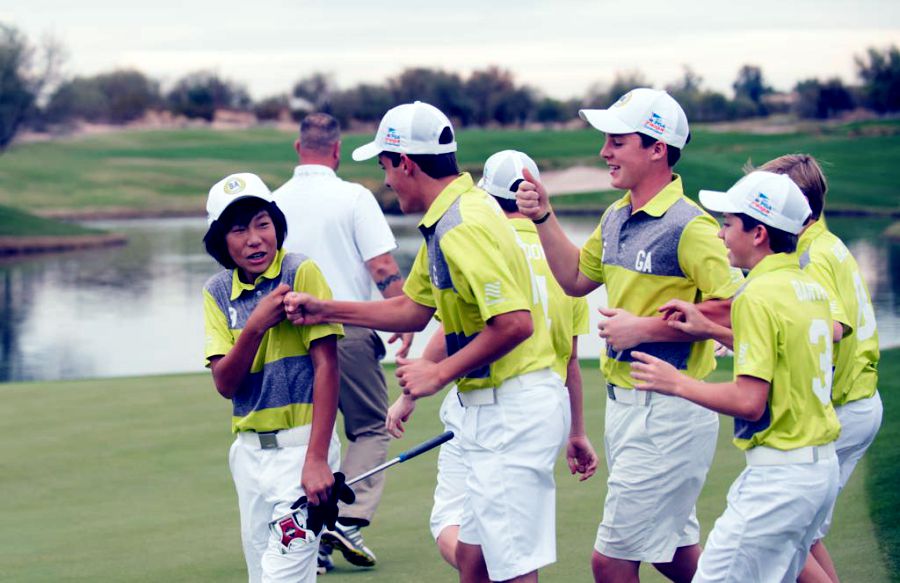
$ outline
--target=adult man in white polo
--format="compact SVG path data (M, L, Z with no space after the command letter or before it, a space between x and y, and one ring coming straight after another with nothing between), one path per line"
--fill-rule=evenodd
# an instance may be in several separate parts
M376 286L385 299L402 293L403 279L391 253L398 245L373 194L361 185L342 180L334 174L340 163L340 129L337 120L325 113L312 113L302 120L295 146L299 161L292 178L274 192L274 198L287 219L288 233L284 245L287 250L307 254L319 265L337 300L366 301L374 298ZM371 329L348 326L338 345L340 369L340 409L344 417L345 434L349 442L340 471L352 478L385 461L390 438L384 426L387 404L387 388L380 361L386 351L380 337ZM336 546L353 565L374 566L377 557L365 545L359 530L369 524L380 500L385 476L381 473L355 485L356 501L353 505L341 505L337 529L323 534L323 545ZM400 352L405 355L413 334L407 334ZM324 567L329 567L327 557L323 556Z

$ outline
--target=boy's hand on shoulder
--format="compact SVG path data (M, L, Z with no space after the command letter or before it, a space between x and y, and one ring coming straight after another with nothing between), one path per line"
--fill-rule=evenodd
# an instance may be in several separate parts
M323 301L307 293L291 291L284 296L284 307L286 315L289 321L296 325L316 325L327 321L324 316L324 305Z
M262 299L256 306L248 319L246 327L263 332L276 325L285 319L284 300L285 295L290 291L290 287L286 284L281 284Z

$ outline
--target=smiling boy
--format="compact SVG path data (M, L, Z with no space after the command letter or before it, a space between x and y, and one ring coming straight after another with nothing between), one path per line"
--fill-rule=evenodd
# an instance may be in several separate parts
M317 266L303 255L285 254L281 249L286 233L285 219L262 180L254 174L242 173L225 177L210 189L207 205L209 228L204 240L208 253L226 269L210 278L203 290L206 337L205 356L218 392L233 403L232 430L236 435L228 458L238 496L244 552L251 583L260 581L313 582L316 575L317 537L298 526L298 540L279 539L268 529L269 520L288 513L292 504L304 494L312 505L326 503L334 478L332 472L339 467L340 446L333 431L337 405L337 376L336 339L343 334L341 325L294 326L285 319L284 298L289 291L303 291L330 298L330 290Z
M838 465L834 443L841 429L831 402L833 326L827 291L801 269L796 254L797 236L811 212L804 194L787 175L753 171L726 192L700 191L700 199L705 208L725 214L720 235L729 251L729 258L733 266L750 270L746 282L736 295L731 308L733 339L728 331L704 318L692 304L678 306L692 327L733 347L735 354L733 382L710 384L686 376L662 360L642 352L633 352L632 375L639 389L681 398L734 418L734 444L746 453L747 466L729 490L727 510L716 522L700 558L694 582L796 581L814 538L836 497L838 485Z

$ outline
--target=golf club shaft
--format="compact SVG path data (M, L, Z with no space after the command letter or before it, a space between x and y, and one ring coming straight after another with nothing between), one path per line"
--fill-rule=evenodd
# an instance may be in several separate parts
M430 450L452 439L454 435L452 431L447 431L402 453L397 456L347 481L347 485L352 485L359 482L396 464L404 462Z

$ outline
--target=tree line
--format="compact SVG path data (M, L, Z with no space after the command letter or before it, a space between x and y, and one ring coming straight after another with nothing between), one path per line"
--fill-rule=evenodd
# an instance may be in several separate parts
M527 85L517 83L511 71L491 66L473 72L467 76L430 67L409 68L379 84L362 83L342 90L327 73L317 72L296 81L289 92L254 101L243 84L209 71L190 72L164 91L160 82L136 70L118 70L91 76L62 77L62 48L50 42L35 47L17 28L0 23L0 151L7 146L20 128L45 130L78 121L123 124L142 118L148 111L167 111L176 116L211 121L220 109L248 112L261 121L280 119L289 114L295 119L311 111L326 111L347 125L357 122L377 122L386 110L396 104L419 99L433 104L450 115L460 126L521 125L528 123L554 124L572 121L581 107L605 107L631 87L655 85L638 71L618 72L612 82L592 84L584 96L563 100L550 97ZM731 97L703 86L702 76L686 66L680 78L664 86L682 105L691 121L710 122L734 120L790 112L802 118L827 119L861 106L882 114L900 110L900 49L893 45L887 48L871 48L855 58L858 85L846 85L838 78L800 80L789 94L779 93L767 84L760 66L743 65L736 74Z

